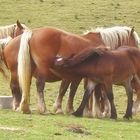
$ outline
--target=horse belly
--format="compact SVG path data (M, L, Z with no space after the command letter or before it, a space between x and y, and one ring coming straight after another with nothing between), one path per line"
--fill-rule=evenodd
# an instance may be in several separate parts
M133 77L134 73L135 75L135 70L132 64L130 67L130 65L124 66L126 65L122 65L120 64L119 68L115 70L114 74L113 75L113 79L112 79L114 84L118 84L123 82L127 80L128 78Z

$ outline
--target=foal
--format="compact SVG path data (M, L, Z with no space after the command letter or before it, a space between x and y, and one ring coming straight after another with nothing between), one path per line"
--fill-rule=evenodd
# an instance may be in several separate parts
M66 72L67 73L72 76L76 75L80 77L86 77L88 78L88 82L86 90L82 101L79 107L76 112L72 113L76 116L81 116L83 113L84 108L93 92L97 84L103 84L109 100L111 107L111 116L110 118L116 119L117 117L116 109L114 103L114 99L112 89L112 84L123 84L127 90L126 90L128 98L127 108L124 117L128 119L132 117L132 111L133 99L132 101L133 95L133 91L131 85L131 81L135 76L139 83L140 73L140 65L139 61L140 57L140 53L138 49L137 48L123 47L113 51L109 51L105 48L89 48L84 50L70 59L65 59L61 58L57 59L55 63L55 67L60 73L62 77L71 78L67 76ZM73 78L75 77L70 77Z

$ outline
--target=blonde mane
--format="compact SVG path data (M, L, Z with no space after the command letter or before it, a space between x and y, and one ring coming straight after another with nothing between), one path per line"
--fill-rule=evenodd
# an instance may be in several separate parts
M12 35L16 27L16 24L11 24L13 25L1 26L0 27L0 38L4 38L8 36Z
M129 42L128 43L129 39L129 38L131 31L132 28L125 26L113 26L115 27L107 28L99 27L94 30L93 29L89 31L87 31L83 34L87 34L91 32L100 32L101 36L102 39L105 44L105 45L110 46L111 46L111 49L116 49L119 44L118 44L120 41L120 45L127 45ZM140 44L140 39L137 33L134 30L133 35L137 45Z
M10 24L12 25L0 26L0 38L5 38L9 36L11 36L15 33L14 32L17 28L17 24ZM24 27L22 28L28 29L28 27L24 24L20 24Z

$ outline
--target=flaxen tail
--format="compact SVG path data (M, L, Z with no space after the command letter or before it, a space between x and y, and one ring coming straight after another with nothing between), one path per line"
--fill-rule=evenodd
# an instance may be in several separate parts
M20 46L19 52L18 55L18 71L19 83L22 91L22 95L28 100L29 100L29 97L28 99L30 90L31 78L31 65L30 50L29 45L28 43L30 39L32 36L32 31L27 30L29 31L24 32L21 37Z

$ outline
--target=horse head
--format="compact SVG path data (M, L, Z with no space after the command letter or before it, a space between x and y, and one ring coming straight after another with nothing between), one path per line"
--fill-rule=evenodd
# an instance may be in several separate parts
M15 25L14 24L15 30L14 28L13 38L17 36L22 34L25 30L28 30L28 28L25 24L21 24L18 19Z
M128 43L130 46L134 46L138 47L138 44L140 44L140 39L137 33L135 32L134 27L134 25L131 29L131 31L129 33L129 38Z
M59 68L63 68L61 67L65 68L69 67L73 67L82 63L87 60L90 60L91 58L95 58L94 59L101 56L107 52L107 51L111 49L109 48L101 46L103 47L98 46L100 47L94 48L87 48L85 49L79 53L75 55L73 55L67 58L60 57L56 57L55 64L54 62L55 67Z
M69 57L65 58L61 57L63 56L58 55L56 56L54 64L55 65L53 66L58 68L65 64L64 68L65 66L66 68L69 62L68 60L72 59L74 56L74 54L70 55Z

